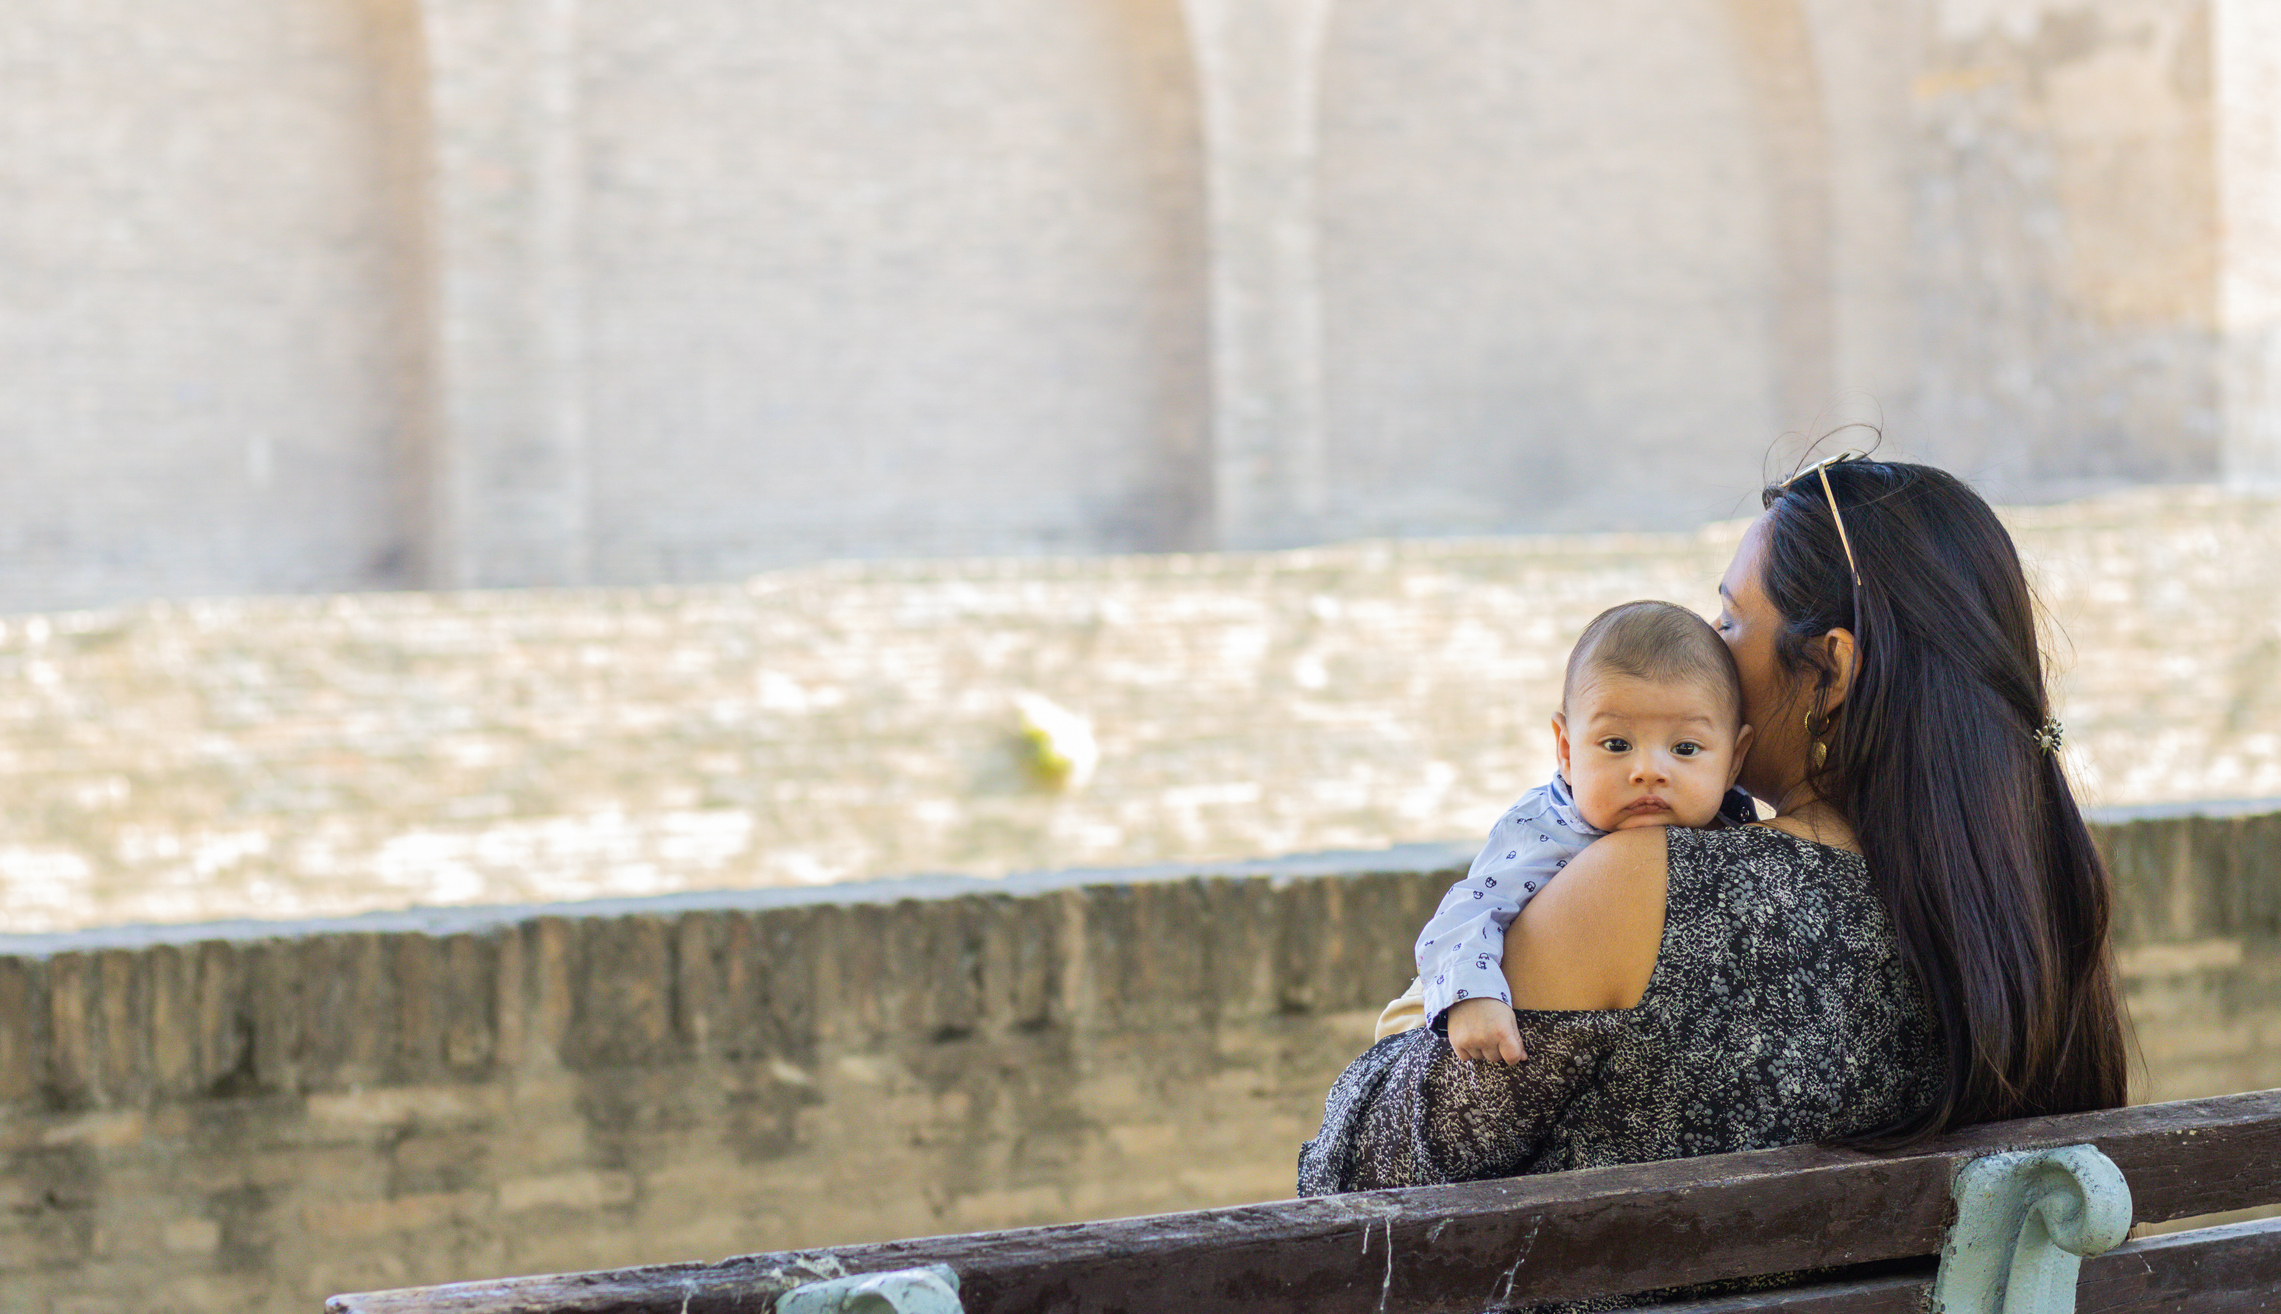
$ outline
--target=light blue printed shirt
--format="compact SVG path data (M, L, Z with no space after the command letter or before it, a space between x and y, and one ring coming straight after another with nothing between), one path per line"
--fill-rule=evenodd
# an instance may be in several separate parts
M1510 1004L1511 997L1501 964L1505 932L1524 904L1589 844L1606 833L1585 822L1564 779L1557 772L1548 784L1529 791L1498 820L1465 877L1451 888L1421 933L1414 951L1423 992L1425 1016L1429 1026L1456 1002L1485 995Z

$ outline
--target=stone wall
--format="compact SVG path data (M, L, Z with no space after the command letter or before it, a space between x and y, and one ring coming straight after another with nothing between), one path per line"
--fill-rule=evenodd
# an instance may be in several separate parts
M778 573L741 586L208 601L0 621L0 900L12 931L245 917L316 917L420 905L524 903L956 872L974 874L1214 860L1479 837L1504 806L1551 771L1550 724L1567 647L1592 614L1626 598L1663 597L1711 611L1737 527L1683 535L1404 542L1274 553L851 566ZM2050 609L2071 769L2092 804L2281 797L2281 600L2267 574L2281 554L2281 503L2203 490L2169 490L2007 513ZM1025 769L1015 698L1040 693L1087 721L1098 760L1089 780L1056 790Z
M2119 958L2143 1068L2133 1073L2134 1100L2150 1102L2281 1086L2281 816L2181 808L2148 809L2132 820L2116 813L2098 830L2117 882Z
M2260 0L1606 0L1341 0L1263 9L1220 1L846 0L827 6L597 0L14 0L0 15L0 371L10 403L0 415L0 610L80 607L143 597L442 586L716 581L823 558L1169 550L1331 541L1356 536L1685 527L1730 514L1749 497L1777 434L1880 413L1905 449L2037 502L2149 481L2271 480L2280 469L2281 285L2281 32ZM1306 14L1305 31L1260 34L1214 15Z
M1331 1076L1365 1045L1374 1010L1406 981L1407 943L1465 853L1424 849L1351 858L1023 881L997 886L958 881L364 918L325 924L93 932L0 941L0 1311L309 1311L330 1291L724 1254L1282 1198ZM2145 1100L2281 1085L2281 815L2143 818L2101 828L2121 889L2121 959L2145 1064L2133 1087Z

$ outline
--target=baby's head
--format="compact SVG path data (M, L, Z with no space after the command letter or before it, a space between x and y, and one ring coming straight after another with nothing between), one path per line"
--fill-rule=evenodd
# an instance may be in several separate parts
M1590 622L1568 658L1561 711L1553 720L1561 771L1585 820L1601 830L1710 824L1739 772L1752 730L1741 723L1741 687L1736 665L1723 639L1698 615L1670 603L1643 600L1613 607Z

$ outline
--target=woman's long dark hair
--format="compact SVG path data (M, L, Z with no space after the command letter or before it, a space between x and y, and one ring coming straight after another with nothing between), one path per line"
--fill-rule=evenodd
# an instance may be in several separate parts
M2126 1100L2126 1054L2109 942L2111 888L2058 757L2035 738L2051 715L2031 593L2011 537L1982 498L1948 473L1921 465L1847 459L1825 468L1860 574L1857 588L1819 474L1767 489L1762 587L1785 622L1777 656L1800 681L1809 716L1830 675L1809 652L1808 641L1842 626L1855 634L1859 665L1847 697L1827 718L1828 757L1810 783L1849 820L1896 928L1902 952L1926 999L1947 1072L1934 1106L1858 1139L1864 1145L1901 1145L1963 1124L2121 1106Z

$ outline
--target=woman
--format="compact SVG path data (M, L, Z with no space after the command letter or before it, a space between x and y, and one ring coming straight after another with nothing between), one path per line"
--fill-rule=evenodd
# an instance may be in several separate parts
M1719 627L1739 665L1752 739L1740 784L1776 809L1772 821L1729 831L1633 829L1598 840L1527 906L1508 933L1505 961L1527 1056L1515 1066L1462 1061L1432 1029L1384 1039L1342 1074L1299 1167L1302 1195L1456 1181L1820 1141L1894 1147L1967 1123L2120 1106L2125 1100L2124 1045L2108 950L2109 885L2062 770L2028 590L2012 540L1983 500L1950 475L1928 467L1841 457L1770 488L1722 583Z

